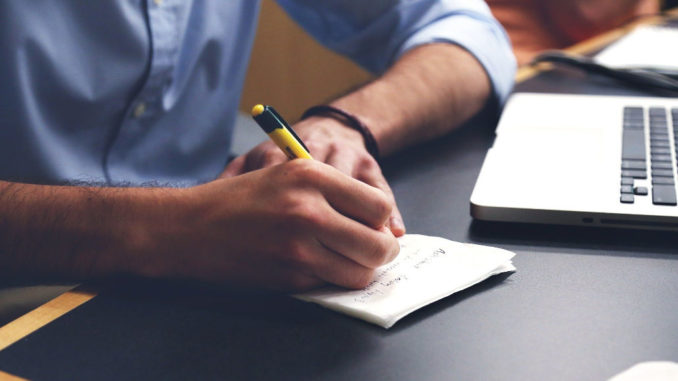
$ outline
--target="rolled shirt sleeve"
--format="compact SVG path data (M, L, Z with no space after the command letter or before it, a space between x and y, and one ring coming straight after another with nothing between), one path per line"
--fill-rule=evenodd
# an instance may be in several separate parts
M516 65L507 34L494 18L485 2L479 0L325 0L278 0L279 4L306 30L321 43L336 52L350 58L372 73L381 73L406 52L418 46L435 42L446 42L460 46L472 54L484 68L490 80L496 100L502 105L512 89Z

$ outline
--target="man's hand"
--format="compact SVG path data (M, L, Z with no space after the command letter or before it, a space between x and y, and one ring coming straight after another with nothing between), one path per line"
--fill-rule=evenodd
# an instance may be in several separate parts
M345 126L339 122L330 118L312 117L300 122L293 127L296 132L308 147L314 159L329 164L345 174L383 191L390 201L392 209L391 215L386 224L395 236L401 236L406 232L400 213L397 208L393 194L376 161L365 149L362 135L358 132ZM230 177L242 174L254 170L280 164L287 161L286 157L274 143L266 142L259 145L246 154L235 159L227 166L221 177Z
M413 49L402 56L384 75L353 92L332 102L331 105L350 112L368 126L378 144L380 153L386 156L410 145L440 136L463 123L480 110L486 103L491 91L490 81L484 69L472 54L460 47L450 43L432 43ZM394 235L401 236L406 232L391 190L378 165L366 150L363 139L360 133L331 118L312 117L297 124L293 128L308 147L314 159L328 163L348 175L383 191L390 200L393 209L388 225ZM221 177L230 177L283 162L287 159L273 143L267 142L256 147L248 153L233 160L226 168Z
M233 285L282 290L302 290L326 283L360 289L372 280L374 269L393 259L399 252L398 241L385 225L391 213L392 199L379 190L347 176L332 167L315 160L293 160L282 164L190 188L108 188L53 186L0 182L0 277L30 276L84 280L122 274L129 274L155 278L178 278Z
M145 275L200 279L212 282L288 290L304 290L327 282L350 288L365 287L373 277L374 269L392 260L400 252L397 240L385 225L391 213L392 199L377 189L344 175L339 171L318 161L298 159L230 178L219 179L207 184L185 190L178 220L183 222L178 230L168 234L167 229L161 225L150 242L160 243L160 247L153 247L150 251L162 255L153 261L159 265Z

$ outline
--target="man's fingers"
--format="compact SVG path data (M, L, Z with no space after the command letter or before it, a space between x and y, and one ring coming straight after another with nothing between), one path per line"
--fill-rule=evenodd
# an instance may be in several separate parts
M389 185L378 166L375 162L374 166L371 165L362 167L362 170L356 174L356 178L366 183L383 191L391 202L392 206L391 214L387 224L395 236L399 237L405 234L406 230L403 220L396 203L394 195Z
M324 196L334 209L347 216L357 220L373 228L378 228L387 223L392 209L392 203L382 191L353 178L347 176L328 166L326 171L319 176L319 185Z
M313 275L327 282L344 287L356 289L363 288L372 280L374 274L374 270L368 267L362 265L348 258L329 249L319 242L312 249L314 253L311 265Z
M326 163L336 168L341 172L349 176L354 177L354 174L357 160L358 160L355 152L351 150L333 150L329 152L325 160Z
M379 230L368 227L354 220L339 214L334 211L328 211L326 222L316 233L317 239L327 248L365 267L375 268L389 262L395 258L399 251L399 245L397 240L387 228L383 227Z
M266 146L254 159L253 166L249 169L254 170L262 168L269 167L280 164L288 160L286 156L278 147L271 144Z
M267 141L258 145L243 156L245 161L242 168L241 173L252 171L267 167L273 166L287 161L287 157L285 155L276 145L269 141Z

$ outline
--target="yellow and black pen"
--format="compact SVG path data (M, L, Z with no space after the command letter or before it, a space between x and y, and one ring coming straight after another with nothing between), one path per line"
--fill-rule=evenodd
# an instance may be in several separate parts
M277 113L273 107L259 104L253 107L252 111L252 115L254 119L270 138L286 155L290 159L300 158L313 159L308 149L301 140L283 118Z

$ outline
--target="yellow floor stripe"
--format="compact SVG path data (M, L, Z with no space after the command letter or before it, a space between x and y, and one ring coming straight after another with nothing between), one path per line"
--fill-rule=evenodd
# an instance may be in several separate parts
M95 297L96 293L79 289L76 289L65 293L7 324L0 328L0 351L39 329Z

